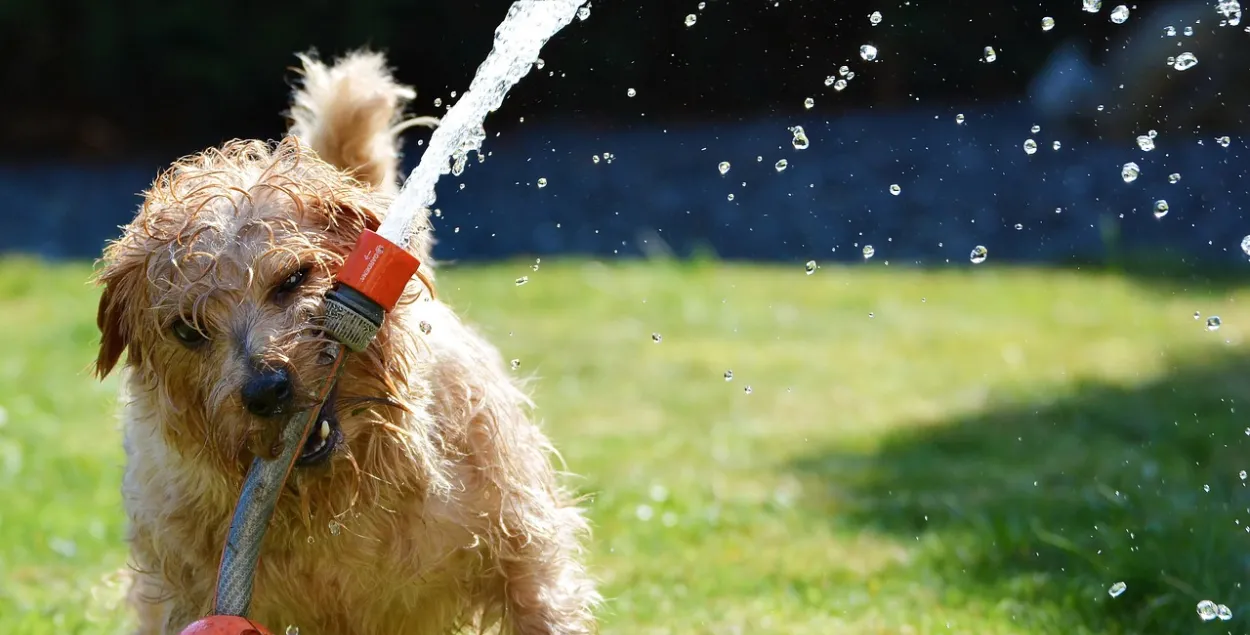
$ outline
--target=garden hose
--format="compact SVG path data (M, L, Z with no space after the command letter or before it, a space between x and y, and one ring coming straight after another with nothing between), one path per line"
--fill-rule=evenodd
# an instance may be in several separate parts
M420 261L406 250L374 232L365 230L344 262L324 300L324 332L339 343L331 370L317 392L317 405L292 417L281 434L282 449L275 459L254 458L245 479L225 542L219 567L212 615L189 625L181 635L270 635L270 631L246 618L249 611L261 544L285 483L322 407L342 372L347 353L364 351L380 330L386 313L392 310L412 277L418 274Z

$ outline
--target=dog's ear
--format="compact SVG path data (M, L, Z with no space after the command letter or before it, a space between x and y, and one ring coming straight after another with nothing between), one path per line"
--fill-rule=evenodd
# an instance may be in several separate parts
M141 263L130 260L116 260L106 265L95 277L95 282L103 287L97 313L97 325L101 334L99 349L95 365L95 375L101 379L107 376L117 364L125 350L131 345L134 320L130 314L142 303L140 282Z

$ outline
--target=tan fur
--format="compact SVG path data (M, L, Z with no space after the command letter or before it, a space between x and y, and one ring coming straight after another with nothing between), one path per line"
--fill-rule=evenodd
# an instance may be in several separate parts
M395 128L406 93L387 74L381 55L355 54L328 68L305 57L305 86L295 95L293 134L276 144L240 140L180 160L154 182L135 220L106 249L98 280L104 287L98 318L102 336L96 372L105 376L124 358L123 422L126 463L123 487L135 581L131 594L142 634L172 634L209 611L222 543L247 465L256 454L268 455L281 421L250 416L238 397L250 360L291 369L301 406L313 406L310 393L324 375L325 341L317 329L323 293L362 229L376 227L396 188L397 154ZM368 351L351 357L338 389L338 414L346 443L326 466L295 469L263 544L251 615L277 632L295 624L303 635L348 635L495 631L520 635L592 633L599 596L580 559L588 527L573 497L559 484L548 439L529 418L530 401L517 386L496 349L414 281ZM305 284L284 298L273 295L273 288L299 266L312 267ZM209 340L188 348L170 333L177 319L199 327ZM428 231L416 243L417 254L428 251Z

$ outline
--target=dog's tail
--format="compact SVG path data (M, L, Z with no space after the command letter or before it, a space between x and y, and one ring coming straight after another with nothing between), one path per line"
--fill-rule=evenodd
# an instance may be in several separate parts
M435 126L439 121L433 117L420 117L403 120L403 108L416 95L414 90L395 81L387 67L385 57L379 53L360 51L346 55L329 67L310 55L301 54L303 83L295 90L289 115L292 121L289 132L315 151L322 159L364 182L389 193L397 192L399 183L399 132L414 125Z

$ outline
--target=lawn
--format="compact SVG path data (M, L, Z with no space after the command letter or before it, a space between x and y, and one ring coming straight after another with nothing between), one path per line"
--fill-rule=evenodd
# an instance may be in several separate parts
M706 634L963 633L992 634L1243 633L1250 599L1242 585L1250 565L1250 496L1240 470L1250 469L1250 372L1250 288L1213 281L1003 267L993 262L923 272L874 261L850 267L756 266L713 263L672 264L528 263L447 269L440 290L534 379L539 412L592 501L594 567L610 600L603 615L605 634ZM119 489L121 450L114 415L114 379L99 384L86 371L94 355L96 291L84 284L90 266L0 260L0 332L8 334L0 372L0 634L116 633L126 624L114 571L125 563ZM1202 599L1229 606L1233 620L1203 623L1194 609ZM1204 321L1214 313L1223 326L1211 332ZM1114 599L1108 590L1119 581L1128 588Z

